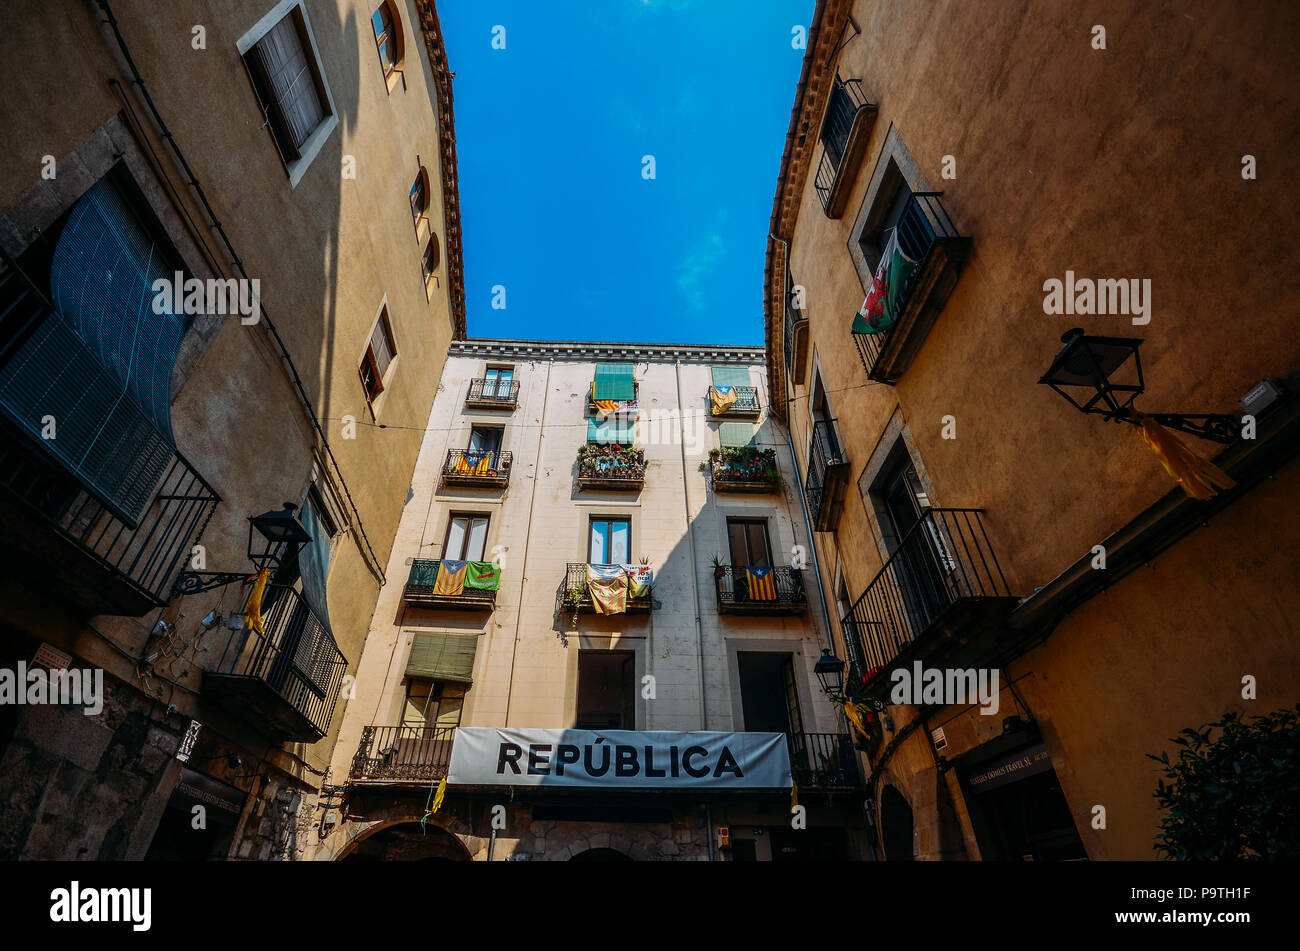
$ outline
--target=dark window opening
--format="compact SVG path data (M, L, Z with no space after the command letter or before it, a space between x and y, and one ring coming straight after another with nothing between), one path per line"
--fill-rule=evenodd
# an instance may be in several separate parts
M584 651L578 654L578 679L576 729L597 730L606 729L635 730L635 654L627 651Z
M773 566L773 561L766 519L736 518L727 518L731 563L734 568L750 566Z

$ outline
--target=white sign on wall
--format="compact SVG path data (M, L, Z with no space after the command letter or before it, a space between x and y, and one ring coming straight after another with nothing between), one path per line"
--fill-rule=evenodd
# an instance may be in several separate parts
M708 732L555 730L463 727L456 730L447 779L451 785L496 785L604 788L709 789L788 789L792 781L786 736L778 733L726 733Z

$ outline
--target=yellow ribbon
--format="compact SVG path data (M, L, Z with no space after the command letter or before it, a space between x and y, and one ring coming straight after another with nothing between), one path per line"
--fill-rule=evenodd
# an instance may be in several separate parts
M255 577L253 589L249 597L244 613L245 627L256 631L261 634L265 633L264 622L261 612L261 602L270 577L270 568L262 568Z
M792 810L798 807L797 785L792 779L791 798L791 808Z
M429 810L429 814L437 813L443 802L447 787L447 781L445 777L441 780Z
M1202 500L1210 499L1220 491L1235 487L1236 483L1216 465L1196 454L1171 431L1154 420L1133 410L1131 418L1137 423L1137 434L1145 444L1158 458L1166 471L1182 486L1189 496Z
M857 704L852 701L846 701L844 705L845 712L850 721L864 739L870 742L870 738L864 724Z

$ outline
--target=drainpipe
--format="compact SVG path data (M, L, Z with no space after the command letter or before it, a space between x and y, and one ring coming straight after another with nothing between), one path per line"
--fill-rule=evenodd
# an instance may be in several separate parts
M680 357L676 357L675 362L676 385L681 435L680 449L683 479L683 496L691 570L691 588L695 611L695 622L698 650L698 679L700 703L701 729L707 731L708 727L703 675L704 657L702 624L694 537L689 494L689 479L687 468L685 448L686 442L685 417L680 374Z
M705 802L706 824L706 832L709 849L709 861L713 862L717 861L716 852L716 846L711 813L711 803Z
M493 861L494 849L497 836L497 829L494 821L491 831L487 853L487 861Z

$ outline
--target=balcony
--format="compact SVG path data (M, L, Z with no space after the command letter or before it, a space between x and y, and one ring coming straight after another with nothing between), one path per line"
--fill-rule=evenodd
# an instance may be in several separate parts
M645 476L645 458L643 450L616 443L587 443L579 450L577 481L580 488L599 488L623 491L638 491L643 487Z
M517 406L520 385L518 381L511 380L507 381L495 379L476 378L471 380L465 404L468 408L514 410Z
M348 782L352 784L382 783L387 784L409 783L427 785L446 777L456 730L452 727L440 728L420 725L378 726L373 725L365 727L348 775Z
M838 442L834 426L835 420L824 420L814 423L813 434L804 485L806 499L814 532L835 531L843 508L843 501L849 476L849 464Z
M843 212L851 189L854 176L861 163L877 114L877 107L867 101L858 79L844 81L837 74L832 88L820 135L824 147L815 178L815 188L827 218L839 218Z
M780 477L777 469L775 449L762 450L750 447L728 448L710 450L708 466L714 491L736 493L772 493L780 490Z
M971 238L960 236L939 200L940 193L914 193L906 204L898 225L898 237L903 251L918 263L905 282L897 304L898 312L894 325L882 334L852 334L869 379L894 384L911 363L950 296L969 252Z
M593 416L597 416L607 411L609 407L599 405L595 398L595 389L596 385L594 381L589 388L587 406L588 415ZM636 403L639 399L639 381L634 380L632 384L633 386L633 396L631 402ZM606 403L621 402L627 402L625 401L601 401Z
M490 612L494 610L497 588L485 588L471 587L472 581L467 580L460 594L447 594L435 592L436 579L441 565L440 560L415 559L412 563L403 594L404 601L409 605L424 608Z
M745 569L719 565L714 571L718 613L754 616L788 616L805 614L807 610L807 598L802 571L789 567L779 566L770 569L770 574L766 580L771 582L770 587L760 582L761 587L752 588Z
M213 670L203 672L202 693L247 721L276 742L315 742L327 734L347 662L329 632L294 588L272 585L267 588L263 598L264 634L248 628L231 632L227 645Z
M981 521L982 510L929 508L908 533L841 622L850 663L847 689L854 694L882 697L890 691L890 670L923 659L930 665L979 666L997 661L998 643L982 636L997 628L1019 601L1010 591Z
M760 407L757 387L749 386L735 386L730 388L736 395L736 400L720 412L716 408L711 397L712 386L707 401L710 407L711 415L715 418L757 418L760 414Z
M508 485L512 463L512 453L508 451L464 450L449 450L441 475L442 484L499 489Z
M173 582L192 545L198 542L220 498L181 454L173 453L133 525L107 507L30 439L6 422L0 425L0 523L4 524L6 569L40 587L57 586L58 597L89 613L139 617L168 603Z
M587 563L568 563L566 567L566 575L561 589L557 597L557 611L562 616L569 614L598 614L588 588ZM650 613L654 610L652 591L640 598L627 597L626 614L641 614Z
M793 780L800 790L851 791L861 787L861 779L852 739L848 734L822 733L797 733L787 735Z

